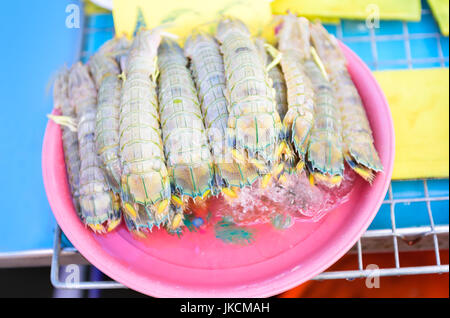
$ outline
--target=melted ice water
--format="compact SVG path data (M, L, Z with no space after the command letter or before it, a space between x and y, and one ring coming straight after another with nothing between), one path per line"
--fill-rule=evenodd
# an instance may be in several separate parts
M258 185L241 189L237 198L221 200L223 202L216 202L214 209L216 216L223 217L230 219L238 225L247 225L272 222L275 226L281 222L278 227L287 227L291 225L293 220L316 222L334 208L347 200L348 195L351 191L356 175L351 169L346 169L344 175L344 179L339 187L330 188L320 185L312 185L304 172L300 175L295 174L288 176L287 181L282 184L275 182L263 189Z

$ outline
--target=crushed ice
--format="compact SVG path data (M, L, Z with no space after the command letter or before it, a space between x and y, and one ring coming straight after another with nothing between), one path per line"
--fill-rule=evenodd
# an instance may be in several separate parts
M229 218L238 225L249 225L259 223L266 223L271 222L276 228L286 228L293 224L293 220L316 222L338 205L345 202L352 188L356 175L351 169L345 169L344 179L340 186L331 189L320 185L312 185L304 172L300 175L295 174L288 176L287 180L282 184L274 182L264 189L257 185L241 189L237 198L229 200L222 200L221 204L217 204L215 208L216 216Z

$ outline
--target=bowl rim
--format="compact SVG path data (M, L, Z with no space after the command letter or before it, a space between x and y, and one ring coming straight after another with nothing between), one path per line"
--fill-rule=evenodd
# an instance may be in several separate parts
M189 287L177 290L170 285L163 285L159 282L147 277L145 281L133 271L129 270L112 256L94 244L91 248L85 248L86 242L81 241L87 238L80 233L83 229L70 227L70 218L78 218L74 215L63 217L59 212L55 212L57 198L57 194L49 191L49 185L53 177L50 168L45 164L48 160L49 154L45 151L49 143L49 122L45 132L42 154L42 168L44 185L51 208L58 224L71 242L87 260L110 277L130 288L145 294L157 297L230 297L230 289L216 289L211 293L207 294L202 290ZM373 89L385 108L387 119L385 128L391 131L388 133L391 145L389 145L390 155L384 168L384 182L382 194L377 200L370 213L366 213L364 222L359 223L357 234L340 245L332 255L328 255L321 265L307 271L292 271L277 280L263 286L259 285L253 289L249 284L246 289L232 292L232 297L266 297L278 294L301 284L327 269L344 255L358 240L367 229L377 213L388 190L392 174L395 151L395 137L392 116L385 96L369 68L352 50L340 42L342 48L352 59L362 71L368 74L365 78ZM149 286L149 279L155 285ZM90 240L94 240L93 236L88 236Z

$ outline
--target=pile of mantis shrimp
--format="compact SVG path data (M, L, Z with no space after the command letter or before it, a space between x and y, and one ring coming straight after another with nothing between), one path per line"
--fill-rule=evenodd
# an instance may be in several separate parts
M183 48L159 29L141 29L131 41L124 37L117 37L107 42L84 65L80 62L59 72L54 87L54 101L61 114L49 116L62 127L62 138L68 178L75 208L84 224L97 233L107 233L116 228L123 219L130 232L144 236L155 227L163 227L170 233L181 233L188 202L203 202L210 197L221 195L231 200L239 195L240 189L247 186L265 187L272 182L281 183L292 174L306 173L311 181L330 188L338 187L343 180L344 163L369 182L383 169L375 147L370 126L361 100L348 72L345 58L335 38L319 23L312 23L301 17L286 15L277 34L278 48L273 47L260 38L252 38L246 25L237 19L225 18L219 21L215 35L198 32L187 38Z

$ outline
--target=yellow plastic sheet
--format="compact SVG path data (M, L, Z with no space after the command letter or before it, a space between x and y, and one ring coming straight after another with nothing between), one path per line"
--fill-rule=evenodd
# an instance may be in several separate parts
M449 36L449 1L447 0L428 0L428 3L438 24L440 28L441 33L446 36Z
M113 12L116 31L117 34L125 34L131 38L135 30L138 19L139 12L141 12L147 27L152 28L162 25L166 27L165 31L175 34L180 37L180 43L194 30L199 30L209 32L214 32L220 18L226 16L231 16L244 20L254 36L262 36L273 43L274 39L273 22L269 0L227 0L215 1L193 0L186 1L168 0L157 1L133 0L114 0L113 5Z
M309 17L338 18L357 19L364 20L378 11L380 19L389 20L397 20L420 21L421 15L421 4L420 0L329 0L274 0L272 3L272 12L275 14L285 14L288 10L293 13L304 16Z
M386 95L393 117L396 141L396 153L394 163L393 179L408 179L438 177L449 177L449 68L436 68L431 69L384 71L374 72L375 76Z
M100 7L88 0L83 0L84 7L84 11L86 15L101 14L111 13L108 10Z

